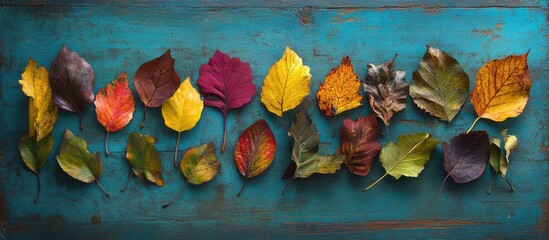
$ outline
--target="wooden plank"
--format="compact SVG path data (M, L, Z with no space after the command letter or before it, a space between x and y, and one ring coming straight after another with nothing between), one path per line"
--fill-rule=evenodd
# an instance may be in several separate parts
M272 237L359 238L515 238L542 239L548 234L549 198L549 141L547 129L549 90L547 12L537 8L423 9L286 9L250 8L204 9L149 7L145 8L52 6L48 7L0 7L0 77L1 83L0 136L0 233L2 238L47 238L80 236L84 238L202 238L220 236L266 238ZM287 44L296 50L313 74L312 97L327 72L346 55L350 55L358 75L365 77L367 63L381 63L398 53L397 68L405 70L409 81L427 44L443 49L456 57L470 76L472 89L477 70L488 60L525 52L530 48L529 65L534 85L528 105L520 117L497 123L481 120L474 129L486 129L491 137L498 136L500 129L507 128L520 139L519 149L513 153L508 175L518 190L509 193L501 178L497 180L491 196L485 193L493 174L490 169L478 180L462 186L449 181L439 197L437 192L444 177L441 147L436 148L424 172L416 179L385 179L365 194L359 190L383 174L380 163L375 163L369 176L363 178L351 176L345 168L333 175L317 176L292 183L284 197L279 195L286 183L278 179L290 160L291 141L286 133L296 111L289 112L283 120L267 112L256 96L246 107L229 115L227 152L218 155L223 165L222 173L211 182L201 186L189 187L181 199L167 209L160 208L184 185L181 174L171 163L176 134L164 126L159 109L151 109L145 129L139 130L143 105L138 103L134 119L127 128L110 136L113 156L106 158L102 152L104 171L100 179L113 196L107 199L95 184L86 185L70 178L59 169L54 157L66 127L87 140L92 151L103 151L104 132L96 120L92 105L84 113L85 130L79 131L75 114L60 111L54 132L55 148L40 175L42 180L42 194L38 204L32 203L36 188L34 176L22 164L16 143L26 130L27 102L17 82L30 57L49 68L62 43L79 52L94 68L97 75L96 91L124 70L131 79L140 64L161 54L169 47L177 60L176 69L181 77L191 76L194 86L201 65L219 49L250 63L253 70L254 82L259 88L271 64L278 60ZM273 129L279 148L274 164L262 175L250 180L241 197L235 197L242 182L232 162L232 153L237 137L243 129L259 118L265 118ZM135 131L155 135L162 154L166 186L161 188L133 179L128 190L122 193L118 191L125 183L129 168L124 159L127 135ZM476 117L469 101L451 124L443 123L421 112L409 99L408 108L395 116L389 132L381 139L382 145L395 140L399 134L427 131L443 142L466 130ZM181 149L212 141L219 147L222 118L218 110L206 107L202 119L194 129L182 134ZM340 139L329 137L331 120L321 115L314 100L309 101L308 109L321 132L324 153L335 152ZM346 117L356 118L371 113L367 106L342 114L337 125Z

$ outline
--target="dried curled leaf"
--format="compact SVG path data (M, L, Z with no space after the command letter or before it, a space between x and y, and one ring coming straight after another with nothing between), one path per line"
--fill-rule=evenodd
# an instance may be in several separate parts
M105 150L107 155L109 155L108 146L108 137L110 133L118 131L125 127L133 117L133 113L135 109L135 104L134 97L129 87L129 84L125 72L119 75L116 79L109 83L103 88L99 90L94 103L96 110L97 119L107 132L105 140Z
M441 189L449 176L453 178L456 183L466 183L476 179L481 176L485 169L490 153L490 144L487 133L484 131L473 131L473 132L461 134L442 144L444 155L444 159L443 164L445 169L448 174L445 178L442 184Z
M36 141L40 141L48 136L53 130L57 115L58 107L54 104L52 96L52 91L49 80L47 71L42 65L39 69L36 62L30 59L28 64L21 76L22 79L18 81L22 86L22 90L26 96L30 97L29 106L29 124L28 137L32 137L36 136Z
M413 80L410 89L410 94L416 105L423 110L441 120L450 122L457 115L466 99L468 94L469 86L469 78L457 60L445 52L438 49L427 46L427 49L420 63L420 68L413 73Z
M293 123L288 133L294 140L292 154L292 159L296 165L292 175L293 179L300 178L306 178L315 173L326 174L335 173L340 167L345 157L338 155L326 155L328 156L317 155L319 148L319 133L316 127L313 123L307 112L303 109L297 114L296 119ZM289 168L294 168L291 164Z
M174 160L174 166L177 167L177 156L178 148L181 132L192 129L197 123L201 117L202 112L204 105L197 90L191 85L189 77L187 77L180 85L180 86L173 96L167 100L162 105L162 115L165 121L165 125L173 130L178 132L177 143L176 141Z
M278 116L282 117L284 112L293 109L299 105L305 97L309 94L310 90L311 76L309 67L302 64L302 59L291 49L287 46L283 56L280 60L271 67L268 74L265 78L262 88L261 97L261 101L266 107L270 111Z
M501 141L497 138L493 138L492 142L490 146L490 164L496 173L489 186L488 194L490 194L493 183L496 177L500 174L506 181L512 191L514 191L514 188L506 176L509 162L509 156L511 152L516 148L518 144L518 140L516 136L507 134L507 129L504 129L501 133L503 137L504 141L504 148L505 154L502 153L501 145Z
M145 114L148 107L157 107L161 106L163 102L171 97L177 90L180 84L180 79L174 68L175 60L171 55L170 50L167 50L163 55L141 65L136 72L134 79L134 84L137 92L145 106L143 113L143 118L141 126L143 129L146 116Z
M78 53L74 52L62 45L61 50L51 64L49 72L50 82L52 89L53 98L56 104L61 108L72 112L79 113L80 123L80 127L82 130L81 119L81 114L82 112L88 104L94 102L94 89L95 75L92 66L81 57Z
M360 94L360 87L362 83L358 76L354 71L351 59L347 56L342 59L341 63L338 67L334 68L327 74L324 82L320 84L320 88L316 94L320 110L327 116L334 116L342 112L361 106L362 97Z
M223 135L222 152L224 151L226 142L226 124L228 112L232 109L239 108L250 102L252 98L256 93L256 87L252 82L253 78L251 69L249 63L243 62L237 57L231 58L229 55L217 50L212 58L210 58L208 63L201 66L199 79L196 81L201 93L205 99L205 105L219 108L223 114Z
M369 172L373 161L380 151L381 150L381 146L378 140L378 136L380 132L380 126L378 123L375 115L372 114L366 117L360 118L355 121L349 119L345 119L342 126L339 131L341 139L341 143L339 148L337 154L346 156L344 162L352 173L361 176L366 176Z
M392 175L395 179L399 179L401 176L412 177L417 177L424 168L424 166L430 158L431 153L438 143L438 141L429 134L425 133L418 133L414 134L402 135L398 137L398 143L390 142L385 145L381 151L380 157L380 161L386 172L383 176L362 191L365 191L371 188L387 175Z
M160 161L160 154L154 146L155 138L149 135L135 133L131 133L128 138L126 157L132 168L133 173L140 178L145 178L159 186L163 185L161 162Z
M270 165L275 157L276 149L276 142L273 134L269 126L265 120L260 119L243 131L238 140L235 148L234 157L234 161L237 168L241 174L245 178L244 183L238 195L240 195L248 179L257 176L266 170Z
M107 196L109 196L109 194L100 183L98 179L102 171L102 164L99 152L92 154L88 151L87 143L81 138L73 134L70 130L66 129L62 143L57 157L57 161L62 169L70 176L85 183L97 182Z
M373 64L368 64L368 74L364 83L364 90L368 97L371 108L378 117L384 122L385 126L389 125L390 120L394 114L406 108L406 100L409 91L409 87L405 80L405 71L394 71L394 62L397 55L392 60L376 66Z
M527 62L528 52L520 56L512 55L508 56L502 59L497 59L489 61L478 70L475 87L471 93L470 98L472 104L478 116L469 130L470 131L478 119L483 118L501 122L509 118L516 117L521 114L527 103L529 96L532 83Z

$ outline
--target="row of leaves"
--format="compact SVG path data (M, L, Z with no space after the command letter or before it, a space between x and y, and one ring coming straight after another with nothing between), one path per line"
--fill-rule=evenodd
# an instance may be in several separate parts
M408 91L417 106L442 120L450 122L460 110L468 94L469 78L457 61L447 53L428 46L418 71L414 72L411 87L406 83L403 71L394 71L394 59L378 66L369 63L367 76L364 85L354 70L349 57L343 58L341 64L329 73L316 94L320 110L328 117L361 106L360 86L363 85L373 111L387 127L392 116L406 107ZM24 92L29 98L29 132L21 139L19 147L25 164L37 175L53 145L52 129L56 119L58 106L69 111L81 113L89 103L94 102L98 121L106 128L105 149L108 156L108 135L126 126L133 117L135 103L125 72L94 96L93 91L95 77L92 66L76 53L63 46L52 63L49 72L31 59L20 81ZM226 118L230 109L239 108L250 102L256 91L249 64L217 50L207 64L202 65L197 83L204 98L192 87L189 78L181 82L174 68L175 61L168 51L161 56L141 65L135 75L134 84L144 106L142 127L144 127L146 108L162 106L162 114L168 127L178 132L174 161L177 168L177 150L181 132L192 129L200 119L204 104L219 108L224 116L223 152L226 138ZM317 155L319 134L306 111L300 111L289 132L294 139L293 160L283 178L305 178L314 173L333 173L344 161L354 174L365 176L381 149L380 160L387 173L366 190L388 175L398 178L402 176L417 177L438 141L425 133L400 136L398 143L389 143L382 149L377 139L380 128L374 115L353 121L347 118L340 130L342 142L337 154L328 156ZM470 97L478 116L468 132L455 137L443 145L445 156L444 167L456 182L469 182L483 174L489 155L500 161L490 161L498 173L505 177L509 153L516 144L516 137L504 134L506 154L501 154L499 142L494 139L491 155L488 135L483 130L469 133L478 119L485 118L499 121L518 116L525 107L531 86L526 54L489 61L479 70L475 87ZM282 58L271 67L262 87L261 100L268 110L279 116L298 106L310 91L311 74L298 55L287 46ZM235 147L235 164L246 179L260 174L271 164L276 151L276 144L270 128L264 120L260 120L244 131ZM101 168L99 154L90 155L85 142L67 130L57 159L61 167L72 176L85 182L97 181ZM128 140L127 156L134 174L162 185L158 152L154 148L154 137L133 133ZM190 150L195 160L181 161L180 168L191 183L197 183L193 177L209 181L221 167L215 160L214 145L207 144ZM192 169L205 175L197 176Z

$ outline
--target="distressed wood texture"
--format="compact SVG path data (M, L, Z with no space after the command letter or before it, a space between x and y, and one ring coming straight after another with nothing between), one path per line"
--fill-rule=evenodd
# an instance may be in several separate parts
M1 81L0 184L0 239L80 236L84 239L206 238L216 236L226 237L281 238L309 237L320 238L515 238L544 239L549 233L549 144L547 123L549 118L548 13L546 1L418 1L374 1L368 6L362 1L239 1L234 5L224 1L161 1L159 6L143 1L2 1L0 8L0 77ZM222 115L217 109L205 107L202 118L193 130L182 133L180 147L184 149L211 141L216 144L222 171L213 181L203 185L188 187L181 198L168 208L161 208L185 184L182 174L171 165L177 135L163 124L160 109L150 109L144 130L139 128L143 104L137 99L135 117L125 129L110 136L110 158L103 154L104 131L97 121L92 104L83 113L84 130L79 131L77 115L60 110L54 131L55 145L41 173L42 189L39 203L32 204L36 188L36 178L22 163L16 144L27 128L27 100L17 82L29 59L33 58L48 68L63 43L80 54L95 68L96 76L95 93L124 70L132 80L139 65L160 55L169 47L176 60L176 69L181 79L190 76L195 87L200 66L219 49L250 63L258 91L270 66L280 58L288 43L311 68L313 79L311 94L304 104L320 131L324 153L334 153L340 138L330 136L331 120L320 113L313 95L326 74L346 55L351 56L356 72L364 79L369 62L377 64L389 60L397 53L396 68L405 70L408 83L428 44L452 54L461 64L470 77L472 90L477 70L488 60L531 50L528 59L533 85L528 105L519 117L500 123L481 120L474 128L486 130L495 138L504 127L519 138L519 148L512 153L508 176L515 186L516 192L509 192L503 179L497 179L489 196L486 192L494 171L488 169L480 179L461 185L449 181L438 198L437 192L444 177L441 145L437 146L426 168L418 178L385 179L366 193L360 191L383 174L382 166L376 161L367 177L352 176L345 167L333 175L318 175L291 183L284 197L280 195L285 183L279 178L290 161L291 138L286 134L297 110L291 111L281 119L266 111L257 94L249 105L228 115L227 152L220 154ZM235 197L243 181L234 166L232 154L239 134L259 118L265 118L273 130L279 148L274 161L264 174L249 180L241 197ZM104 164L102 183L113 196L105 197L97 185L78 182L62 172L55 159L65 127L87 140L91 151L101 151ZM388 134L381 138L382 145L396 140L398 135L422 131L429 132L443 142L466 130L477 116L468 100L451 124L439 121L418 109L409 98L407 108L392 119ZM165 187L158 187L134 178L125 192L119 191L125 183L129 170L125 155L127 137L133 131L157 136L157 146L162 153ZM372 112L367 105L340 115L335 127L340 128L344 117L357 118Z

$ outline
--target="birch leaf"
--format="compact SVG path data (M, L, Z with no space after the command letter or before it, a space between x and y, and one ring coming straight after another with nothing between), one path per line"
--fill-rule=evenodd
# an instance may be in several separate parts
M420 68L413 73L413 80L410 89L410 94L414 102L417 106L431 115L436 117L443 121L450 121L457 115L466 99L469 88L469 78L457 60L445 52L438 49L427 46L427 49L420 63Z
M438 141L429 134L425 133L418 133L414 134L402 135L398 137L398 143L390 142L381 149L380 160L386 172L383 176L362 191L370 189L382 179L388 175L392 175L395 179L399 179L401 176L412 177L418 177L418 176L424 168L424 166L430 158L431 153L438 143Z
M177 156L178 148L181 132L192 129L196 125L200 118L204 105L203 101L200 99L200 95L196 89L191 84L188 76L180 85L178 89L172 97L165 101L162 105L162 115L165 121L165 125L178 133L177 141L175 147L174 162L174 166L177 167Z
M368 97L371 108L374 112L383 122L387 127L394 114L406 108L406 99L410 88L405 80L405 71L394 71L394 62L397 56L396 54L395 57L390 61L381 64L377 66L371 63L367 65L368 69L368 74L364 83L364 90Z
M278 116L282 117L284 112L293 109L298 106L309 93L310 89L311 77L310 70L308 66L303 65L302 60L294 51L287 46L285 51L281 59L271 67L268 74L265 78L262 88L261 95L261 101L269 111Z

